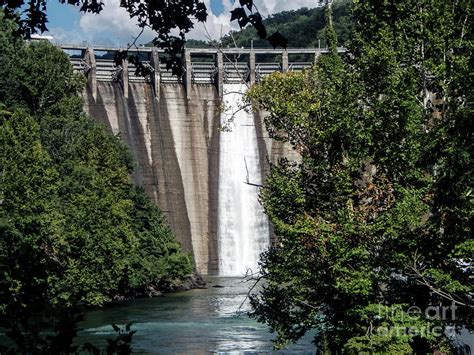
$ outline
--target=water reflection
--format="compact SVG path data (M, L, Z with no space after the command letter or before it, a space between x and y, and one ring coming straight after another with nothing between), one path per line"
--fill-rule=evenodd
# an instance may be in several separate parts
M144 353L173 354L265 354L272 353L272 336L264 326L247 317L246 312L249 308L248 301L242 306L240 316L237 312L245 298L249 285L236 278L208 278L208 289L177 293L158 298L138 300L122 305L89 312L81 326L84 330L80 332L80 342L89 341L101 348L105 348L105 338L114 336L110 323L123 324L134 321L132 328L138 332L134 335L133 347L134 351ZM314 348L310 342L312 337L307 337L298 344L277 353L290 354L314 354Z

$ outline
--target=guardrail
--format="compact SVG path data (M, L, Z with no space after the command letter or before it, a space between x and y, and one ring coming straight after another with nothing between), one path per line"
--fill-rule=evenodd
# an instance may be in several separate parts
M186 48L183 58L184 74L181 78L176 76L166 68L166 64L159 61L164 51L150 47L130 48L130 49L111 47L89 47L82 45L59 45L63 50L69 53L73 67L87 76L94 95L98 81L119 81L123 83L124 95L128 96L128 82L151 82L154 86L158 96L160 84L184 83L189 94L191 84L215 84L222 95L222 84L229 83L248 82L252 85L274 72L301 71L311 67L320 55L329 52L324 48L291 48L287 49L255 48L226 48L222 49L210 48ZM151 68L151 74L145 77L135 75L135 66L125 60L121 66L116 66L112 59L115 53L124 50L134 53L140 52L140 56L144 58L143 63ZM345 52L345 48L338 48L338 52ZM262 56L266 56L266 60L262 60Z

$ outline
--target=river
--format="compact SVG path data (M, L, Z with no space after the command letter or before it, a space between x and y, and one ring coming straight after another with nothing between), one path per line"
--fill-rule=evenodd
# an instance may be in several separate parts
M84 322L79 326L83 329L79 334L78 342L88 341L101 348L105 348L106 344L105 339L115 337L111 326L112 322L121 326L133 320L132 330L138 331L133 337L133 351L139 353L172 354L268 354L273 353L271 340L275 334L270 334L267 327L249 318L246 313L249 308L248 301L240 308L251 284L238 278L210 277L206 279L208 288L168 294L163 297L137 300L88 312ZM276 354L314 354L314 347L311 343L311 336L306 336L298 344L294 344Z

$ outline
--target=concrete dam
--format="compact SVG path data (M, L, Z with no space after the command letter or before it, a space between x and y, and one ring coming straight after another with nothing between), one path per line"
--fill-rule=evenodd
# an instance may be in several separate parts
M184 56L185 73L181 79L173 76L160 61L161 54L157 49L145 48L137 49L144 58L144 63L152 69L148 77L135 77L135 67L125 61L116 68L111 57L119 48L92 48L76 46L61 46L69 54L74 68L86 75L88 84L84 93L84 111L94 119L105 124L112 133L118 134L128 146L136 162L133 178L163 211L172 230L185 250L193 254L197 271L203 274L234 276L241 276L249 269L256 271L259 254L267 248L270 242L271 227L258 201L259 189L269 168L269 163L283 156L296 158L296 153L286 146L269 138L263 123L263 114L258 112L250 113L242 108L242 95L248 87L274 71L301 70L310 66L316 57L326 51L319 49L279 50L263 49L231 49L225 50L203 49L187 49ZM261 55L268 55L271 59L259 62Z

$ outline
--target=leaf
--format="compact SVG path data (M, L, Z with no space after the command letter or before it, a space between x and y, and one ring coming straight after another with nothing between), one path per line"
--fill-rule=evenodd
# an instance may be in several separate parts
M249 20L247 16L246 16L244 17L243 17L239 19L238 20L239 25L242 30L249 22Z
M196 9L195 18L200 22L206 22L208 14L207 13L207 9L205 4L203 3L199 3L196 5Z
M247 15L244 9L242 8L236 8L229 13L231 13L231 17L230 21L238 20L244 17L247 17Z
M127 324L126 325L125 329L127 330L125 331L130 331L130 329L134 322L132 321Z
M252 10L253 2L253 0L239 0L241 6L244 7L242 6L247 6L250 12Z
M114 63L116 66L120 66L123 64L123 60L127 59L128 55L128 51L124 51L120 50L120 51L115 52L114 57Z
M112 324L112 326L115 332L116 330L116 332L120 331L120 329L116 324Z
M248 24L249 20L249 19L244 9L242 8L237 8L231 11L231 21L237 20L241 29L245 27Z
M277 31L267 38L271 45L275 48L278 46L280 46L286 49L288 45L288 39L279 32Z
M266 29L261 16L258 12L249 16L249 20L256 30L258 35L260 39L266 39L267 35Z

